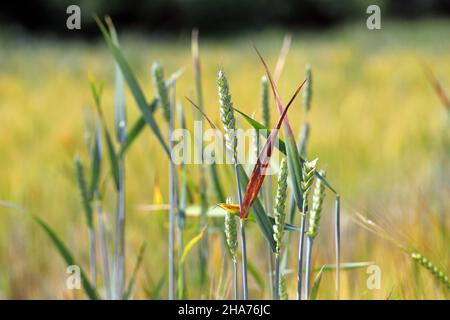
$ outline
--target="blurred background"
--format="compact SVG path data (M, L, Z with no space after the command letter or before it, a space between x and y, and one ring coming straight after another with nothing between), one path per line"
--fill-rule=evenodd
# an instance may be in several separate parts
M333 27L351 21L359 21L369 5L374 4L378 5L382 8L383 18L412 20L427 17L448 17L450 13L450 0L399 0L395 1L375 0L347 0L343 2L338 2L331 0L306 0L302 1L292 0L271 1L267 0L242 0L238 1L220 0L211 1L207 0L139 0L133 1L132 5L126 2L117 0L78 1L66 0L37 0L31 2L19 1L11 3L4 3L0 5L0 21L10 27L15 27L21 30L65 35L64 25L66 9L70 4L78 4L82 10L83 18L83 36L90 35L98 36L96 25L91 18L94 14L101 16L108 14L114 17L115 22L125 28L135 29L140 32L173 32L188 31L195 27L201 29L205 34L224 33L247 30L255 30L268 27L304 27L320 29Z
M252 41L260 49L273 71L285 34L292 35L292 44L279 84L282 99L286 102L304 76L304 64L311 63L314 79L312 110L308 117L311 127L309 155L316 158L343 197L343 261L374 261L382 270L382 289L368 290L366 269L343 272L343 299L439 299L449 297L426 271L419 268L399 249L356 225L351 218L358 211L384 226L390 234L407 246L425 252L442 270L449 270L449 180L449 111L438 98L424 70L430 68L446 92L450 94L450 0L380 1L339 1L200 0L106 1L37 0L33 1L2 1L0 7L0 200L16 203L45 219L59 234L86 269L88 264L87 235L73 167L75 153L88 162L86 119L92 118L94 110L87 77L88 71L105 85L103 103L107 119L112 129L114 114L114 62L91 15L110 15L118 30L122 48L149 101L155 95L150 74L151 63L159 59L168 75L184 66L185 70L177 85L178 99L186 108L188 127L192 128L192 113L183 96L194 96L195 89L190 42L192 28L199 28L205 112L219 124L216 81L217 70L221 67L227 72L234 104L260 120L260 80L264 71L252 47ZM142 241L147 241L148 246L135 290L135 298L166 298L166 249L167 213L141 211L141 205L168 202L167 161L160 155L163 151L147 128L127 155L126 170L128 272L132 269ZM0 206L0 298L81 298L83 293L66 290L65 266L47 238L28 218ZM197 254L189 257L188 298L221 298L217 290L223 258L219 250L212 250L208 283L201 284L197 272ZM333 200L329 193L317 242L314 266L333 262L332 214ZM255 225L249 228L249 257L265 279L267 271L262 235ZM66 6L77 3L81 9L81 30L66 30ZM368 30L366 7L377 3L381 9L381 30ZM107 191L104 203L110 229L114 218L115 199L111 181L107 181ZM289 112L291 125L298 133L305 117L300 98ZM268 299L267 288L255 276L250 278L250 297ZM333 273L323 277L319 299L334 299ZM127 90L127 112L131 125L140 113ZM233 184L224 166L218 166L227 194L232 194ZM221 248L221 230L209 234L212 249ZM196 234L198 221L194 218L188 223L187 238ZM294 273L288 274L289 298L295 298ZM189 165L189 176L198 177L198 166ZM210 206L216 205L213 194L208 194ZM272 102L272 122L278 115ZM242 118L238 118L239 126L249 128ZM198 203L198 196L194 195L191 204ZM159 111L156 118L165 126ZM293 255L289 265L294 268L295 260Z

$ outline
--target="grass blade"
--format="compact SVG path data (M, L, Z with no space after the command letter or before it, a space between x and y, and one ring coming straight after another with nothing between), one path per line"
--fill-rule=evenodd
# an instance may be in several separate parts
M79 157L80 156L76 156L74 162L77 181L78 186L81 197L82 204L85 212L86 224L90 229L93 225L93 212L90 200L89 194L85 177L84 170L82 163Z
M149 107L143 92L137 80L132 72L130 67L119 47L115 45L105 27L101 21L96 16L95 19L116 61L119 66L126 81L138 106L140 110L142 115L146 122L150 127L160 143L169 158L170 156L169 149L163 138L158 125L157 124Z
M312 287L311 286L310 300L317 300L317 296L319 287L321 281L322 275L325 269L326 265L323 265L319 270L314 280Z
M116 189L117 191L119 188L119 165L111 135L106 123L101 105L101 99L102 87L101 85L97 85L93 77L89 74L89 80L92 94L94 99L96 110L98 114L101 123L103 127L104 134L106 139L108 153L110 161L111 169Z
M205 225L198 234L191 239L186 245L183 251L182 255L180 259L180 264L184 264L185 260L186 260L187 256L193 247L201 240L207 229L207 226L209 225Z
M68 266L75 265L80 266L80 273L82 285L85 292L90 299L95 300L99 300L100 298L99 294L89 281L85 273L79 264L75 260L73 256L67 247L64 243L48 224L42 219L38 216L31 213L24 209L19 207L14 204L2 201L0 201L0 205L8 208L13 209L21 213L28 215L34 222L38 224L45 233L50 239L52 243Z
M123 297L124 300L128 300L131 296L132 293L135 286L137 275L141 265L142 265L143 257L146 247L146 243L144 242L141 246L139 251L133 271L130 279L127 286L127 289L124 294Z
M125 97L125 86L124 77L117 62L115 64L115 100L114 98L115 106L115 121L116 135L117 141L121 144L125 143L126 135L126 120ZM113 44L119 48L120 48L117 33L115 28L110 17L106 17L105 20L109 30Z
M95 192L98 188L99 181L100 177L102 153L101 136L101 126L98 122L96 125L95 132L94 142L93 146L91 150L91 178L89 194L89 198L92 200L94 197Z
M145 127L147 122L145 120L141 115L136 121L131 128L127 133L127 135L123 144L121 144L121 148L118 155L119 157L123 157L126 152L132 144L140 134ZM158 101L155 99L150 103L149 108L152 113L157 109Z

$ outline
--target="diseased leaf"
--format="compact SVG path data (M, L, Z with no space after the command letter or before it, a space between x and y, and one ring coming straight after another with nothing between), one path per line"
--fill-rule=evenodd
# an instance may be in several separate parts
M269 136L258 157L257 162L253 170L246 188L242 205L240 214L241 220L247 217L249 208L250 208L257 197L262 185L266 175L266 171L269 165L272 154L273 149L278 132L287 114L288 109L304 84L305 82L304 80L297 89L288 105L283 110L275 128L275 130L272 130Z
M300 160L300 155L297 148L294 135L289 123L288 117L286 116L283 122L283 131L286 142L286 152L292 187L298 210L302 210L303 197L302 190L300 183L302 180L302 164ZM274 95L277 108L280 115L284 112L285 108L279 95L278 90L265 61L256 47L254 47L264 67ZM305 83L307 79L305 79L303 83ZM292 102L293 98L288 104Z
M273 225L270 221L263 207L258 198L256 198L254 202L252 207L255 217L257 223L263 234L263 235L270 245L271 249L275 252L275 242L273 236ZM244 189L248 184L249 180L247 175L243 167L239 163L238 168L239 179L241 184L241 189ZM186 97L186 98L205 118L213 129L218 130L214 124L206 115L193 101Z
M440 83L433 73L429 67L425 66L425 71L428 78L436 94L441 101L445 108L446 106L447 111L450 111L450 99L442 87Z

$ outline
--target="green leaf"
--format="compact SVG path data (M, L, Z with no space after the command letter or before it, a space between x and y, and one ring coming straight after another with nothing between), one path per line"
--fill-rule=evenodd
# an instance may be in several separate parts
M370 261L368 262L353 262L341 263L340 265L340 269L343 270L350 270L367 267L374 264L374 262ZM334 264L326 264L321 267L321 268L316 268L312 270L314 271L318 271L323 267L324 267L324 271L332 271L336 270L336 265Z
M119 143L122 144L125 142L126 134L126 121L125 98L125 84L123 75L118 64L115 62L115 119L116 137ZM116 30L113 24L111 19L107 16L106 20L113 44L119 48L119 42Z
M191 239L185 246L180 259L180 265L184 264L186 258L188 254L195 245L196 244L200 241L204 234L207 228L207 225L205 225L198 234Z
M95 19L110 49L112 54L120 68L125 79L146 123L148 124L157 138L161 144L168 157L170 157L169 149L167 145L164 141L159 128L153 116L153 114L148 107L147 101L141 88L137 80L132 72L130 67L123 54L118 46L114 44L110 36L102 22L96 16Z
M81 266L76 262L68 248L52 229L48 225L47 223L38 216L31 213L24 209L19 207L14 204L2 201L0 201L0 206L8 207L31 217L32 220L38 224L45 233L50 239L52 243L68 266L77 265L80 269L80 273L82 285L85 292L91 300L99 300L100 297L95 288L91 284Z
M108 129L104 125L104 129L106 140L108 153L110 161L112 175L113 175L114 182L116 190L119 190L119 165L118 160L113 143L111 136Z
M149 286L145 287L144 290L147 297L147 298L155 300L159 299L161 296L161 292L163 288L166 281L166 278L167 272L164 272L161 276L156 284L150 290Z
M124 155L131 145L136 139L138 137L145 127L146 123L145 119L141 116L136 120L136 121L127 134L125 141L125 143L121 145L121 148L119 152L119 157L123 157ZM158 105L157 99L155 99L150 103L149 108L152 113L157 109L157 105Z
M123 298L124 300L128 300L130 298L134 288L138 272L143 260L143 256L146 248L146 243L144 242L141 246L137 257L135 265L133 270L132 275L128 283L126 292L124 293Z
M84 169L81 161L79 157L80 156L76 156L74 161L75 165L75 169L78 186L81 197L81 199L85 213L86 223L89 228L93 228L93 217L92 219L93 214L92 207L90 201L89 194L84 173Z
M101 166L102 151L101 142L101 124L98 123L96 124L94 142L91 151L91 172L90 195L91 201L94 197L95 190L98 190L98 185L100 176Z
M234 110L242 116L243 116L246 121L255 129L258 130L258 133L261 134L267 139L270 135L271 130L269 129L265 126L238 109L234 108ZM280 138L277 138L277 143L276 145L280 152L281 152L286 155L286 149L284 141Z
M310 296L310 300L316 300L317 298L318 291L322 276L324 270L326 266L327 265L323 265L318 272L315 278L311 289Z
M94 97L95 105L99 118L103 127L104 133L106 139L108 152L110 161L111 169L116 189L117 191L119 188L119 168L118 161L115 150L111 135L106 123L101 105L101 91L102 93L101 85L97 87L95 80L90 76L90 85L93 97Z

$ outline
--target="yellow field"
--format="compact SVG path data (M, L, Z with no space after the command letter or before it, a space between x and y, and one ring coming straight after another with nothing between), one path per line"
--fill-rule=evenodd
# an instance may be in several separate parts
M437 98L423 71L423 62L429 65L450 94L450 21L424 22L411 24L384 24L381 31L369 31L359 24L325 33L305 33L300 30L293 31L293 44L279 83L282 98L286 102L304 76L304 64L311 63L314 75L313 102L309 120L311 124L310 158L319 157L320 166L327 169L329 178L341 193L343 201L342 241L343 261L374 261L382 270L381 290L369 290L366 285L368 275L365 269L342 271L342 299L421 299L446 298L444 291L426 270L414 264L410 258L391 244L367 232L351 221L356 211L366 214L408 245L418 249L444 270L450 270L449 239L449 150L443 147L443 141L449 134L448 113ZM0 41L0 200L13 202L44 218L61 236L84 267L88 269L87 235L73 168L73 157L78 152L86 162L88 158L85 142L85 117L94 111L87 78L88 71L105 83L104 106L112 129L114 71L112 58L104 42L84 43L73 41L14 37L3 35ZM146 129L129 153L126 160L127 228L127 266L130 273L140 245L144 240L148 243L134 298L158 298L152 293L156 284L166 271L166 214L141 211L139 205L153 203L155 185L159 185L167 202L167 161L150 130ZM82 297L82 291L75 293L65 290L65 265L41 230L19 213L0 207L0 298L63 298ZM200 39L205 105L205 112L219 124L216 73L221 66L228 75L233 101L237 107L260 119L259 81L264 71L252 47L252 40L274 68L283 36L280 30L220 39ZM121 45L149 100L154 96L150 73L151 64L156 58L163 64L167 74L186 67L177 85L178 99L187 107L188 125L193 122L191 108L184 98L195 93L188 33L178 38L160 39L145 36L123 35ZM223 264L220 232L211 236L210 281L205 287L199 289L196 271L187 272L188 298L222 298L217 288ZM332 233L332 198L329 194L317 243L314 267L334 262L334 245ZM248 235L249 258L265 278L266 266L263 240L257 226L252 226ZM290 124L298 131L304 119L303 108L299 98L289 111ZM333 272L322 278L319 298L334 299ZM290 299L295 297L295 259L293 254L288 267L294 270L288 277ZM267 298L266 294L250 276L250 297ZM105 206L112 223L115 202L114 193L110 191L105 200ZM129 94L127 104L130 123L138 117L138 110ZM234 181L221 171L228 193L232 192ZM190 270L195 270L197 254L195 249L189 258ZM188 238L196 232L194 217L188 224ZM191 164L188 174L195 178L199 169ZM272 102L272 120L278 115ZM166 127L158 111L161 127ZM296 250L297 236L291 247ZM239 117L240 126L248 127ZM165 286L160 297L166 297Z

